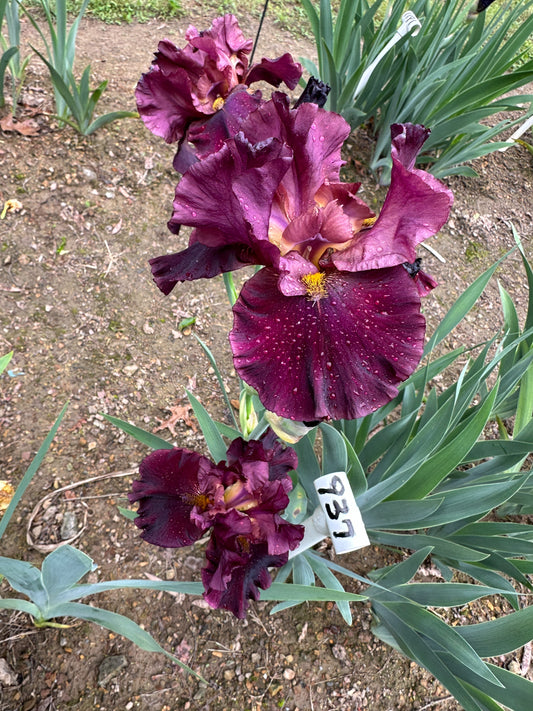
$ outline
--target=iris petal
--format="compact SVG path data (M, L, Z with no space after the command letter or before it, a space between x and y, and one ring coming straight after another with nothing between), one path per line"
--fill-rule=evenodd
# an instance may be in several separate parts
M289 170L283 178L283 186L289 201L290 218L303 213L314 204L314 195L326 181L338 181L340 169L344 162L341 158L341 146L351 131L348 123L338 114L320 109L317 105L310 103L303 104L296 109L291 111L288 96L276 91L272 96L272 100L263 105L260 110L249 115L243 125L243 132L252 143L264 141L273 135L278 137L291 147L293 155Z
M253 41L245 38L234 15L227 14L213 20L211 28L206 31L200 32L191 24L186 33L186 38L194 48L204 51L213 62L217 62L217 66L221 71L232 56L237 61L238 73L242 73L248 67L248 54L252 51Z
M242 464L263 461L268 463L269 467L268 477L270 481L284 479L290 484L290 479L286 476L289 471L297 469L298 461L296 453L292 448L283 445L272 430L268 428L264 435L258 440L251 440L247 441L241 438L234 439L227 450L227 460L228 468L238 463Z
M252 524L249 518L233 510L225 516L219 518L213 529L213 534L206 550L207 564L202 571L202 579L205 590L204 597L211 606L228 610L241 619L245 617L249 599L259 600L259 588L266 589L272 585L268 567L279 567L285 564L288 558L288 551L278 555L269 554L266 542L254 543L250 541Z
M133 493L128 494L131 503L138 501L139 505L135 522L143 531L141 535L147 542L163 547L180 547L192 544L199 539L209 524L203 527L196 524L190 518L196 497L202 493L198 483L199 472L202 467L208 470L215 466L206 458L188 449L175 449L155 450L142 461L140 468L140 479L132 483Z
M236 270L248 265L257 263L257 258L247 245L234 245L217 248L209 247L199 243L195 243L181 252L157 257L150 260L153 278L157 286L165 295L169 294L177 283L202 278L211 278L225 272Z
M150 71L142 76L137 86L135 93L138 111L143 121L147 127L154 135L162 137L168 143L172 143L181 139L190 120L203 116L195 107L191 99L190 78L184 69L178 68L170 75L165 74L155 65Z
M370 413L397 395L397 385L411 374L418 364L423 350L425 321L420 312L420 300L416 284L401 266L377 271L350 273L326 273L326 297L315 300L302 296L284 296L279 290L277 273L272 269L263 269L246 283L234 308L234 325L230 337L236 370L244 381L256 389L265 407L279 415L300 421L328 419L354 419Z
M225 140L231 138L237 134L244 119L262 104L261 92L248 93L244 85L239 85L232 92L218 111L208 118L196 121L191 124L182 143L181 143L173 162L174 169L183 174L196 162L221 148Z
M453 200L452 192L434 177L423 171L414 168L415 158L429 132L424 127L411 124L395 124L392 128L392 154L393 164L390 187L378 219L372 228L359 234L350 248L333 256L332 261L339 270L358 271L383 268L414 261L416 257L416 245L437 233L447 220Z
M282 177L287 170L291 157L291 150L278 139L271 137L263 143L252 145L240 134L233 140L229 141L218 151L192 166L183 177L176 189L173 214L168 226L173 232L176 225L183 224L197 227L196 241L216 247L226 244L245 243L251 244L257 240L267 240L268 219L274 194Z
M260 63L253 65L246 76L245 83L249 85L258 81L265 81L277 88L283 81L291 90L295 88L302 74L302 68L300 64L294 61L289 53L287 53L276 59L272 60L263 57Z

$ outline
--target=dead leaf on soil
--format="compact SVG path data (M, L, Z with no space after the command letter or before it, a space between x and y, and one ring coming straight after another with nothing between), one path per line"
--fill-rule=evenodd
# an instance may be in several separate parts
M10 113L1 119L0 120L0 126L4 132L17 132L25 136L33 136L38 135L40 128L37 122L31 119L28 119L21 121L14 120Z
M0 480L0 512L4 512L8 507L14 495L15 491L13 487L9 481L5 480Z
M4 204L0 217L3 220L8 213L13 212L19 212L23 209L23 205L19 200L15 199L8 199Z
M160 423L153 431L154 433L167 428L175 438L176 436L175 425L182 421L196 433L197 431L196 421L188 414L191 409L190 405L181 406L176 404L176 405L164 408L171 412L171 414L169 418L162 420L158 418Z
M120 218L118 222L113 226L111 230L111 234L114 235L118 233L122 228L122 218Z
M183 639L174 651L175 655L184 663L188 663L190 661L192 648L190 644L184 639Z

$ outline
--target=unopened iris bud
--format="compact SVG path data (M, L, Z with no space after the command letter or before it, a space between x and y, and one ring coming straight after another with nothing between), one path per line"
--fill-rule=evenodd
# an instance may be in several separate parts
M312 76L311 75L303 92L295 104L294 109L304 103L312 103L316 104L321 108L323 108L327 100L331 87L326 83Z
M239 403L239 422L241 430L245 439L248 439L258 424L258 418L253 405L252 393L249 389L244 388L241 393Z

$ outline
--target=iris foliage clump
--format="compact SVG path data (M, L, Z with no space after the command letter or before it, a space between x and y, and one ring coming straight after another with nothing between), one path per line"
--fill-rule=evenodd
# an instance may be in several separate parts
M307 59L302 60L309 71L331 85L329 108L342 114L354 128L366 124L377 137L370 168L380 172L383 185L389 182L390 170L388 126L395 121L410 121L433 127L433 131L418 160L438 177L454 174L475 175L473 169L465 163L507 145L497 140L503 130L531 116L533 96L529 94L504 96L529 83L533 72L533 63L526 44L533 34L533 3L529 0L502 2L486 11L477 12L477 4L455 0L444 2L393 0L342 0L337 13L333 15L330 0L323 0L315 4L308 0L302 0L312 26L318 57L318 66ZM420 22L408 24L408 29L384 55L380 54L399 30L405 11L413 13ZM519 119L490 119L502 113L514 111L523 108Z
M47 67L53 87L56 116L62 126L69 125L81 134L87 136L106 125L118 119L138 116L136 112L122 110L110 112L95 118L95 110L108 84L107 79L91 90L90 83L91 66L86 66L79 81L74 72L77 33L81 21L89 5L89 0L83 0L80 5L78 14L69 27L67 11L67 0L35 0L44 18L35 13L18 0L0 0L0 31L5 15L8 34L7 40L0 33L0 46L5 50L0 59L0 107L4 105L3 83L6 70L10 71L12 91L12 114L16 116L18 99L22 86L29 57L20 60L20 30L19 13L23 11L39 35L44 46L44 53L32 47L33 51Z

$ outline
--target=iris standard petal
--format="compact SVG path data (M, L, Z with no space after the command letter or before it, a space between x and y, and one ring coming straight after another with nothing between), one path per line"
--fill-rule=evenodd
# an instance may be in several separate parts
M406 262L413 263L416 257L416 245L439 231L448 218L453 199L451 191L442 183L424 171L413 168L415 159L428 133L424 127L411 124L395 124L392 128L392 155L393 163L390 187L378 219L372 228L358 234L351 247L341 253L333 255L332 261L339 270L350 271L361 271L394 266Z
M230 140L218 151L192 166L183 177L176 189L173 215L168 225L172 232L175 225L184 224L197 227L195 240L211 246L220 246L239 243L253 244L257 240L267 240L268 220L274 193L291 160L291 150L278 139L272 138L254 146L239 133L234 140Z
M148 73L142 75L135 91L137 107L142 120L149 130L157 136L162 137L168 144L178 141L183 137L185 129L192 118L198 118L203 116L196 109L192 101L190 78L186 71L181 68L177 68L170 74L164 73L155 65Z
M230 445L227 452L227 463L229 468L237 464L252 463L256 461L263 461L268 463L268 478L272 481L287 478L290 483L290 478L286 477L289 471L297 469L298 461L296 453L291 447L286 447L269 427L259 440L251 440L247 441L241 438L236 438Z
M261 92L249 93L243 85L239 85L232 92L219 110L208 118L192 122L183 140L173 161L173 165L176 170L183 174L196 162L217 151L221 148L225 140L234 136L238 133L245 118L262 104Z
M252 51L253 41L245 38L234 15L227 14L214 19L209 30L200 32L191 24L186 33L186 38L194 48L202 50L209 56L211 60L217 62L218 67L221 71L232 58L241 75L248 67L248 54Z
M263 269L245 284L234 307L234 324L230 337L236 370L242 379L256 389L264 406L280 416L301 421L332 419L353 419L366 415L392 399L397 393L397 385L412 373L420 360L424 343L425 321L421 314L418 288L402 265L377 271L350 273L329 272L325 274L324 294L311 299L307 296L284 296L278 289L278 274L272 269Z
M281 83L285 83L291 90L295 88L302 74L302 66L297 62L295 62L290 54L287 53L276 59L272 60L264 58L257 64L252 65L245 78L245 84L249 85L257 81L265 81L277 88Z
M291 111L288 96L276 91L271 100L250 115L242 125L243 132L252 143L263 141L273 135L278 136L292 149L293 157L290 167L283 180L283 186L290 203L288 209L290 219L307 211L314 203L314 195L325 182L338 180L340 169L344 162L341 158L341 146L351 131L348 123L338 114L321 109L314 103L306 103Z
M180 547L192 544L200 538L209 524L203 527L196 524L190 518L193 507L198 504L202 493L198 484L199 471L203 467L207 469L214 467L210 460L194 452L184 449L175 448L154 451L144 459L140 466L140 479L132 483L133 492L129 494L130 503L139 502L135 524L143 530L141 536L147 542L163 547Z

